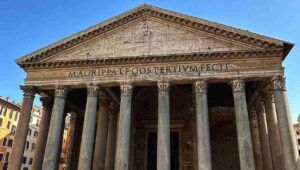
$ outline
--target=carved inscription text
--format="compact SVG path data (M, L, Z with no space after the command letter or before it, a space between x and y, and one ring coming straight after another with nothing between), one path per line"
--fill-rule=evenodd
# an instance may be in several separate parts
M106 68L91 69L85 70L80 70L70 71L66 72L65 76L71 78L95 77L108 76L118 76L122 75L126 76L137 75L157 75L183 73L196 73L207 72L222 71L226 71L230 68L228 63L217 63L215 64L199 64L195 65L191 64L185 65L181 65L159 66L144 66L128 67Z

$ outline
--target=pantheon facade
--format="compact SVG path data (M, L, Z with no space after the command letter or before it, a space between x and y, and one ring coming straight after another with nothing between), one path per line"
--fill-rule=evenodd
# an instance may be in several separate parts
M92 170L189 170L193 169L208 170L240 169L245 170L296 170L298 157L286 92L283 62L294 45L291 43L194 17L147 5L142 5L20 58L15 61L28 74L21 88L24 93L23 105L11 155L8 170L20 170L31 110L35 94L40 94L44 109L33 164L33 170L56 170L60 162L61 145L65 118L68 112L74 115L73 133L69 150L66 169Z

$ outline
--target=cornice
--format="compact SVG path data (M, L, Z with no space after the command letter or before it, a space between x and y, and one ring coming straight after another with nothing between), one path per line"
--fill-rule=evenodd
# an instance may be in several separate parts
M272 50L266 50L244 51L235 51L213 52L200 53L178 54L162 55L144 56L140 56L124 57L104 59L100 58L101 59L86 60L88 59L82 60L72 60L45 62L31 62L21 63L20 66L26 70L35 69L60 68L80 67L93 66L103 66L116 65L139 64L159 63L174 62L197 61L211 61L218 60L241 59L262 58L266 58L283 57L283 51L284 50L280 49Z
M281 48L284 47L283 41L267 37L239 29L212 22L167 10L147 5L143 5L127 12L96 25L80 32L48 46L30 54L20 58L15 61L22 67L24 63L37 62L82 43L124 25L124 24L132 21L142 17L154 17L181 25L187 26L196 30L197 30L214 35L228 39L237 41L267 49Z

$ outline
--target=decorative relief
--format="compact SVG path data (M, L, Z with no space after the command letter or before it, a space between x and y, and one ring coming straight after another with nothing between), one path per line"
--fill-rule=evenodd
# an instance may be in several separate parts
M57 86L55 89L55 97L64 98L66 98L67 94L68 93L70 89L68 87L62 86Z
M203 33L199 34L183 28L181 28L175 25L153 19L147 19L140 21L138 21L117 31L104 35L64 52L60 53L56 56L52 57L46 61L86 60L88 59L111 58L135 56L163 55L172 54L194 53L203 52L235 51L250 49L250 47L246 47L221 40Z
M157 83L158 89L159 94L168 94L169 93L169 89L170 85L169 82L163 81Z
M90 97L97 97L98 95L99 86L98 85L90 84L88 85L87 86L87 96Z
M196 93L202 93L206 94L207 92L207 81L205 80L198 80L200 81L196 81L194 84L195 89Z
M276 90L281 90L285 91L286 89L285 82L285 78L282 76L274 76L276 77L272 77L271 80L271 84L273 89Z
M20 89L23 91L24 95L23 93L24 98L34 98L35 94L39 91L38 90L35 86L20 86Z
M243 92L245 88L245 84L244 80L240 79L234 79L236 80L232 80L231 83L232 89L234 93L239 92Z
M126 83L128 82L125 83L120 85L121 95L122 96L131 96L132 94L133 89L133 85L130 83Z

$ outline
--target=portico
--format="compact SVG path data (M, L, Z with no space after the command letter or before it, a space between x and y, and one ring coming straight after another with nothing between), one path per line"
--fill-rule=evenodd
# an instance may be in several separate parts
M297 154L294 136L290 128L291 122L286 93L282 62L293 45L286 42L207 21L147 5L143 5L132 10L19 59L16 61L28 74L25 81L24 100L22 110L24 121L18 128L10 160L9 169L19 169L25 141L24 136L29 111L36 93L46 94L55 103L45 108L44 114L48 114L52 110L50 123L46 123L43 132L48 134L39 134L38 149L45 148L45 153L40 151L35 154L34 167L41 167L45 169L58 169L62 127L65 114L71 112L76 114L76 119L71 160L68 166L72 169L113 169L117 170L130 169L184 170L189 169L240 169L244 170L265 169L296 169ZM49 115L43 115L44 122L49 122Z

